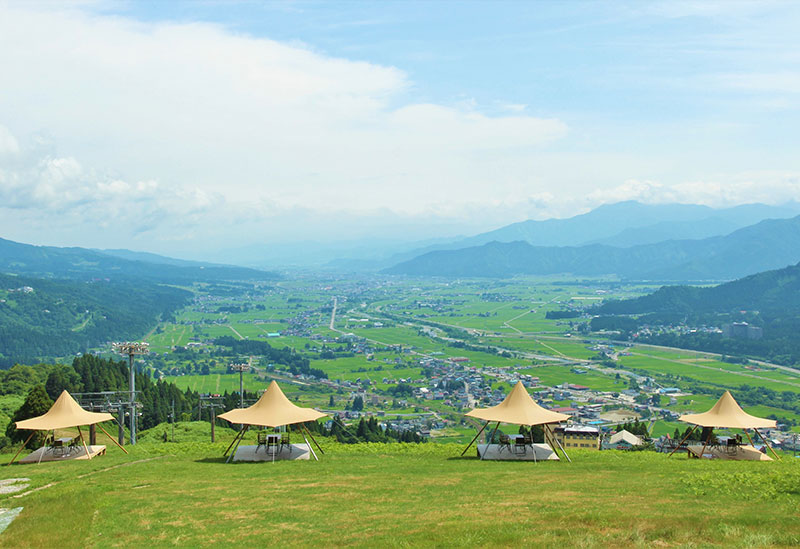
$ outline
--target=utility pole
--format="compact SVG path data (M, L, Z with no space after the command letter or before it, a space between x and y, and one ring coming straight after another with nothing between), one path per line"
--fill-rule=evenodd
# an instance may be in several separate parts
M251 367L249 360L247 364L241 363L231 363L229 366L232 371L238 371L240 376L240 408L244 407L243 381L243 371L249 371Z
M147 354L149 351L149 344L142 342L124 342L122 343L113 343L112 346L117 353L128 356L129 360L130 374L130 398L129 403L130 425L130 445L136 445L136 421L137 413L135 387L135 374L134 357L138 354Z
M208 394L204 395L200 395L199 399L198 408L200 418L202 419L202 408L210 408L211 416L211 443L215 442L215 422L216 418L215 409L224 407L224 403L222 401L222 397L218 394Z

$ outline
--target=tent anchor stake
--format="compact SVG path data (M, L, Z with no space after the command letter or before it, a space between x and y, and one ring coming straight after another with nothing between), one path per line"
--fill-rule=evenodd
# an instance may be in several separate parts
M500 421L498 421L493 431L483 455L481 455L480 459L483 460L490 446L494 439L494 436L499 427Z
M13 464L13 463L21 452L26 446L27 444L32 438L35 435L36 431L32 431L31 433L9 463L7 464L9 465Z
M765 438L755 427L754 430L765 443L765 444L770 451L772 451L773 455L779 460L781 460L780 456L779 456L771 446L766 438Z
M103 428L102 424L97 424L97 425L106 436L113 442L126 454L128 454L128 451L121 445Z
M45 445L42 452L39 457L37 464L38 465L40 464L45 453L46 453L47 441L48 436L46 435L45 441ZM53 429L51 436L53 446L54 444L54 430Z
M93 458L92 457L87 446L81 430L79 425L77 427L80 439L83 444L86 453L87 459L87 460L91 460Z
M710 441L713 434L713 428L710 428L708 436L707 436L703 446L700 453L699 458L702 459L704 455L706 447L707 447Z
M311 454L317 462L319 460L311 445L303 432L301 430L301 434L302 434L304 439Z
M223 457L226 456L238 439L244 435L245 431L247 431L248 427L249 426L245 426L238 432L237 432L234 438L229 446L223 454Z
M234 442L236 442L236 445L231 452L226 461L226 463L229 463L234 456L235 452L244 436L245 432L249 429L250 425L246 425L244 429L242 430L241 435L239 438L238 442L234 438ZM232 444L231 446L233 446L233 442Z
M696 429L698 425L694 425L690 431L684 437L668 456L669 457L675 453L680 447Z
M462 452L462 453L459 455L463 457L466 452L478 438L487 426L489 425L490 421L487 420L486 422L469 444Z
M562 446L558 439L554 434L552 437L553 439L561 450L569 463L571 463L571 459L568 455L564 448ZM555 448L553 448L553 449L555 453Z
M323 450L313 436L313 435L310 431L306 426L305 423L301 423L302 428L303 428L319 450L321 454L325 454Z

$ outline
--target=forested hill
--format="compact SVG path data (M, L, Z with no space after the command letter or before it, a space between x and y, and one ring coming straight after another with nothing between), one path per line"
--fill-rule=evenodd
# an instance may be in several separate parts
M274 273L241 267L174 264L168 264L168 258L146 254L133 254L129 256L140 258L136 260L119 257L119 250L107 253L81 248L64 248L23 244L0 238L0 272L13 273L39 277L79 279L86 280L96 278L135 279L146 279L164 283L187 284L199 281L242 280L274 280L278 276Z
M146 281L90 281L50 280L0 274L0 367L10 367L14 362L28 363L37 362L46 358L64 356L84 351L105 341L140 338L162 318L171 314L190 300L191 292Z
M705 288L684 286L663 287L652 294L629 300L607 302L594 309L595 316L590 323L593 330L618 330L621 337L636 337L638 341L662 345L714 352L729 356L759 358L786 365L800 365L800 339L796 336L800 331L800 263L786 268L760 273L714 287ZM761 329L760 337L753 339L746 337L731 337L702 327L721 327L734 322L744 322Z
M713 287L666 286L649 295L622 301L612 301L597 307L596 312L602 314L642 314L658 312L691 313L724 313L736 310L755 310L764 313L775 313L800 314L800 263L782 269L763 272Z
M694 240L674 240L625 248L600 245L573 247L551 247L533 246L525 242L495 243L457 250L431 252L386 269L385 273L429 276L484 277L506 277L524 274L542 275L568 273L575 275L602 275L615 274L626 279L683 281L688 280L721 280L738 278L758 272L782 267L800 261L800 216L791 219L769 220L736 231L726 236Z

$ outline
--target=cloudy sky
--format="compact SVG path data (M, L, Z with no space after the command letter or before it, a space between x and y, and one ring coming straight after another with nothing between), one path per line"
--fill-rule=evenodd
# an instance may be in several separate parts
M0 3L0 236L28 243L128 248L200 258L205 251L260 242L354 240L366 237L413 239L475 233L523 219L574 216L600 204L632 199L653 203L678 202L725 206L758 201L775 204L800 199L800 32L799 2L601 2L148 2Z

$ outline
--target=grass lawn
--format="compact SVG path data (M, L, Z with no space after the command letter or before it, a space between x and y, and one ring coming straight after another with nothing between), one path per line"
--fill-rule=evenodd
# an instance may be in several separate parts
M328 446L320 461L243 464L224 464L220 458L225 443L139 444L126 456L116 449L93 461L1 467L0 478L27 476L36 490L17 498L0 494L0 507L25 507L0 538L3 547L44 547L56 540L61 547L261 546L276 543L286 546L511 546L760 546L794 546L800 543L800 462L789 459L773 463L700 461L649 453L572 451L573 462L481 462L473 457L459 458L461 444Z

